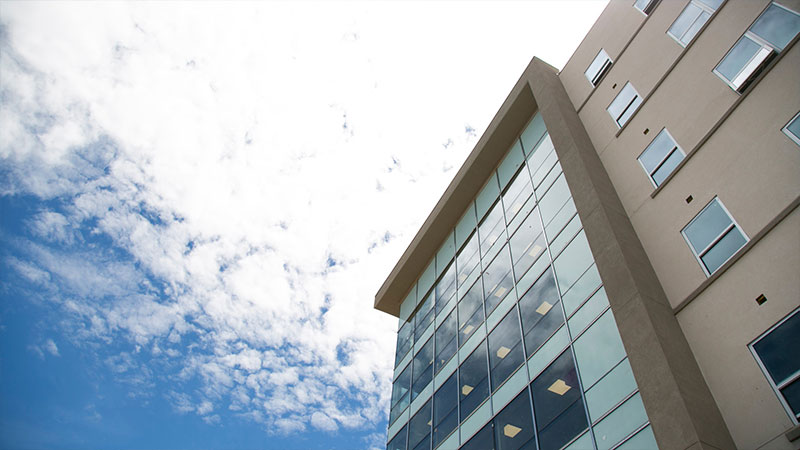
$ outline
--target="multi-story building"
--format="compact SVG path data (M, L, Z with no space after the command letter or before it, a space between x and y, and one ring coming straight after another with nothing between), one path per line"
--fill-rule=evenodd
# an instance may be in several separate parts
M790 449L799 447L800 387L800 107L800 0L612 0L561 72L534 58L376 296L375 308L400 317L388 435L389 449L648 449Z

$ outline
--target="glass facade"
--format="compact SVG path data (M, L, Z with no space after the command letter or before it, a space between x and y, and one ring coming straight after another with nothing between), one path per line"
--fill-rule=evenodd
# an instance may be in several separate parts
M534 116L416 282L401 306L387 448L395 450L430 449L568 449L657 448L603 287L559 161L540 115Z

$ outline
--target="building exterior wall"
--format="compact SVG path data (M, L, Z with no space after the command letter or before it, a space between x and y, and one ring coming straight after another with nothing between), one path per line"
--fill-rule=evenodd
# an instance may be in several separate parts
M418 320L420 306L433 309L432 325L419 330L409 355L397 354L396 380L428 339L464 294L459 284L452 301L438 301L435 285L448 277L445 265L465 245L469 227L463 212L472 207L479 222L499 193L504 205L506 184L495 185L496 195L485 188L486 179L505 180L516 168L507 152L538 162L530 138L532 126L546 126L578 215L564 228L586 240L608 307L597 307L591 318L611 317L625 356L601 356L608 369L623 360L636 380L614 404L620 408L603 420L628 424L613 427L626 432L611 439L592 407L596 402L589 393L579 396L592 429L571 444L573 448L609 448L625 438L634 439L620 448L682 448L800 448L796 419L778 393L752 344L800 306L800 147L781 130L800 110L800 49L795 35L746 88L736 92L713 70L772 1L724 0L685 47L666 32L689 4L689 0L661 1L646 16L628 1L612 1L560 73L538 60L532 62L376 297L376 308L398 315L401 323ZM577 380L584 380L589 362L581 360L579 332L569 322L582 314L569 307L568 287L558 279L580 263L559 266L560 237L535 265L541 271L553 261L559 304L567 324L549 338L550 352L533 352L522 343L527 362L461 424L440 448L476 445L485 432L500 440L505 417L500 409L517 393L534 388L542 371L564 349L577 364ZM420 393L404 413L392 410L388 443L395 445L406 423L421 410L430 415L434 432L436 403L426 403L473 350L483 344L492 348L492 329L507 311L520 315L520 333L526 332L526 293L534 276L520 277L515 267L510 291L475 333ZM717 269L706 270L682 233L711 201L719 201L747 242ZM686 156L657 187L637 159L664 128ZM606 109L630 81L642 102L621 128ZM602 47L614 63L595 87L584 73ZM503 238L493 248L491 256L516 229L506 209ZM470 275L464 282L491 280L493 266L479 265L483 275ZM534 426L538 426L536 393L527 398ZM779 5L800 12L799 0L781 0ZM634 403L645 408L640 414L621 412ZM495 307L487 290L484 307ZM401 328L398 349L409 330ZM509 243L511 257L520 252ZM591 388L580 381L580 392ZM541 202L543 190L532 197ZM424 302L431 288L430 306Z

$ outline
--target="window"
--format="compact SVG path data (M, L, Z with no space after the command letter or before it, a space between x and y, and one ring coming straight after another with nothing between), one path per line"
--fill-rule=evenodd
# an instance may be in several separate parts
M632 83L628 82L608 107L607 110L617 125L621 128L630 118L638 108L642 102L642 99L631 84Z
M523 362L524 358L520 328L520 324L516 309L512 309L491 332L488 338L488 344L492 390L496 390L500 385L508 379Z
M678 17L668 30L668 34L677 40L684 48L692 40L722 2L724 0L691 0Z
M460 409L460 418L462 422L488 397L489 393L488 379L487 352L486 342L484 340L471 355L467 357L460 367L459 373Z
M745 245L748 239L731 217L718 198L714 198L681 232L707 275L711 275Z
M598 54L585 72L586 79L587 78L593 86L597 86L600 81L610 68L613 62L606 52L601 48Z
M539 448L543 450L558 449L562 447L586 429L588 425L583 406L583 402L578 381L578 377L573 358L570 352L566 351L530 384L533 396L534 415L539 436Z
M800 344L800 309L797 309L750 345L750 349L778 395L781 402L796 424L800 418L800 360L796 356L797 349Z
M787 136L797 144L800 145L800 112L793 117L790 121L782 130Z
M458 386L455 372L437 391L433 397L433 446L434 448L446 439L458 425Z
M646 15L649 15L658 3L658 0L635 0L634 7Z
M742 92L747 86L766 65L776 53L780 52L800 31L800 15L776 3L771 3L716 67L713 71L723 79L736 91Z
M638 158L641 165L655 186L659 186L684 158L683 152L665 128L659 133Z

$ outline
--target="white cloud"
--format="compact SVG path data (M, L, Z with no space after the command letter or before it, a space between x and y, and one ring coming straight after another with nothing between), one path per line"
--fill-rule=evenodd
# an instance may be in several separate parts
M467 154L482 131L533 54L561 66L603 5L568 2L446 3L424 5L384 3L204 3L201 8L178 3L48 4L6 3L1 17L8 39L0 43L0 160L9 172L0 189L5 196L22 193L60 202L61 207L39 212L31 221L31 232L40 240L22 245L25 255L11 258L7 264L28 281L46 289L64 313L63 322L74 345L102 346L121 340L151 351L136 354L114 352L104 361L133 387L175 383L168 397L177 412L198 414L211 424L222 419L214 411L232 410L272 431L366 429L385 419L388 410L395 320L372 309L373 296ZM145 357L157 360L166 373L148 371ZM109 239L114 252L93 241ZM581 29L566 40L567 26Z
M53 356L60 356L58 347L52 339L48 339L43 346L44 349Z

